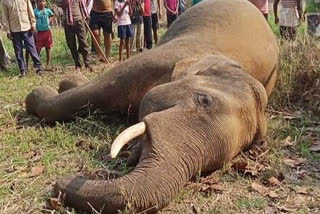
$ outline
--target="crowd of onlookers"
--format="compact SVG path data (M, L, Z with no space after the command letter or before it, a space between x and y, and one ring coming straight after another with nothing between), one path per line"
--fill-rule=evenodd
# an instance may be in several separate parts
M320 36L320 13L319 15L320 9L320 0L305 0L305 9L303 10L303 0L273 0L273 11L275 20L275 24L279 25L280 34L283 39L291 40L295 40L297 33L297 28L306 17L307 21L308 27L308 32L312 35L316 36L316 37ZM269 5L269 0L248 0L252 3L258 8L268 21ZM280 10L278 9L280 3Z
M88 31L92 38L92 52L96 52L99 61L109 61L111 46L111 40L114 35L114 27L116 24L118 36L120 40L119 49L119 61L123 61L123 49L125 48L126 54L126 58L130 58L130 53L135 52L140 52L146 49L151 49L153 43L157 45L158 41L159 17L162 18L162 4L161 0L58 0L54 3L63 10L63 21L66 43L71 53L75 65L75 69L78 70L82 68L80 57L82 55L84 67L91 70L91 56L88 41ZM29 56L31 56L36 73L40 75L43 73L43 67L38 56L44 47L47 57L46 68L51 68L51 50L53 46L53 38L50 25L56 18L54 12L48 7L46 0L2 0L2 23L4 31L6 31L8 39L12 40L17 63L20 71L20 77L24 77L27 73ZM164 0L163 4L166 11L167 21L168 28L174 20L185 10L184 0ZM105 51L102 51L100 41L101 34L103 37ZM2 68L5 69L5 62L0 62ZM1 42L0 55L1 56L1 48L7 54Z
M158 38L159 20L166 14L167 28L186 10L185 5L185 0L56 0L57 7L62 8L63 14L62 21L64 28L66 43L71 53L75 65L75 69L79 71L82 67L80 57L82 55L84 67L92 71L91 64L92 59L90 51L91 45L91 52L96 52L99 61L109 61L110 57L111 41L114 36L114 26L117 26L117 35L120 40L119 49L119 62L124 59L123 54L125 49L127 59L132 52L139 53L146 49L151 49L153 44L158 44ZM4 31L6 31L8 39L12 40L17 63L20 71L20 77L24 77L27 73L29 56L31 56L36 73L40 75L43 73L43 67L38 56L44 47L47 56L46 65L47 70L51 68L51 50L54 44L50 25L56 19L55 14L47 5L47 0L2 0L2 23ZM284 39L294 40L296 36L296 29L307 12L310 21L309 25L309 31L315 32L320 31L319 18L318 12L320 11L320 0L307 0L306 10L302 13L302 0L274 0L273 6L275 17L275 23L279 25L280 33ZM268 20L269 7L268 0L248 0L252 3L260 10L264 17ZM0 69L6 69L6 62L9 57L0 39ZM100 44L101 36L103 36L105 50L103 51ZM197 4L203 0L193 0L192 5ZM88 44L88 32L91 37L92 44ZM278 12L279 1L281 6Z

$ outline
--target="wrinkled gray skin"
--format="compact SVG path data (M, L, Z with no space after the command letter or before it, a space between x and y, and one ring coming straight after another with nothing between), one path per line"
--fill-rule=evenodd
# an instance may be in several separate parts
M133 112L139 110L139 118L146 123L147 131L140 138L140 143L130 160L139 160L136 168L129 174L118 179L106 181L96 181L74 176L58 180L55 186L55 193L64 192L66 205L83 210L91 210L89 204L102 213L115 213L128 205L137 212L147 209L152 212L166 206L170 201L190 179L199 173L213 171L232 158L254 141L265 134L266 120L264 113L268 98L275 84L279 52L276 41L268 25L258 10L246 0L207 0L186 11L168 30L156 48L138 55L120 64L98 78L81 86L67 90L60 94L50 87L42 87L34 90L26 99L27 111L49 121L64 120L69 119L89 103L94 108L98 108L106 112L126 111L130 105Z

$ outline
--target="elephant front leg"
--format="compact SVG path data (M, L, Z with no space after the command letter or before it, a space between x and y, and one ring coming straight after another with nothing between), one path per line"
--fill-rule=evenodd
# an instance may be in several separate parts
M83 81L79 81L82 85L78 87L71 86L66 88L69 90L60 89L63 93L58 94L54 89L50 89L51 93L48 93L41 87L33 91L27 96L26 101L27 111L46 121L61 121L71 119L77 112L85 110L89 107L91 110L98 109L106 113L117 111L118 112L138 112L140 102L146 92L158 85L170 81L171 75L174 68L175 64L182 57L179 55L169 55L173 50L167 49L159 48L143 53L131 58L120 64L93 80L83 85Z
M69 75L59 83L59 87L58 92L61 93L70 89L78 87L84 85L90 81L83 75L81 74L71 74L73 75Z

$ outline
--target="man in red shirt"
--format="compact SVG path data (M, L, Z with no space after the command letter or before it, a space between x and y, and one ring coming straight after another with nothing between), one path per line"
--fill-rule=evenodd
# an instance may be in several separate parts
M151 0L145 0L144 5L143 21L144 23L144 32L145 46L147 49L151 49L152 47L152 27L151 10Z

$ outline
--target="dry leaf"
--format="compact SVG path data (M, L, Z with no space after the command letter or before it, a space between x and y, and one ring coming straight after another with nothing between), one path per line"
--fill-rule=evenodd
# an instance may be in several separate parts
M278 198L278 194L273 191L270 191L268 194L269 197L273 199Z
M36 167L32 167L29 173L28 173L24 176L22 177L27 177L29 178L37 176L41 174L42 172L43 174L44 168L43 166L34 166Z
M300 187L295 190L297 194L300 194L305 195L309 194L307 190L307 188Z
M211 176L207 176L209 177L201 178L199 183L209 185L218 184L219 180L218 182L217 178Z
M51 198L50 200L50 204L52 208L52 209L57 210L59 210L60 209L62 205L61 201L57 198Z
M283 145L284 147L289 146L293 146L296 142L297 141L293 141L291 137L292 136L287 136L283 141Z
M277 178L273 177L272 177L268 179L269 183L273 186L277 186L281 185L281 183Z
M293 208L289 208L285 206L277 206L277 209L281 210L279 211L288 212L294 212L298 209Z
M237 171L243 173L247 175L255 176L265 167L257 162L254 166L249 166L248 163L244 162L235 162L237 163L233 163L232 168Z
M310 151L313 152L320 152L320 143L317 144L313 143L310 147Z
M285 115L282 117L286 120L292 120L297 118L297 116L287 115Z
M255 190L260 194L264 196L268 195L269 191L269 190L268 188L261 185L255 182L253 182L251 186L254 190Z
M36 161L40 160L42 156L41 155L40 153L34 150L32 150L30 151L24 155L25 159L32 160L32 161Z
M223 187L219 185L215 185L217 184L213 185L210 185L202 186L199 191L201 192L208 193L212 192L217 193L222 193L223 191Z
M308 171L306 170L297 170L296 173L298 176L302 177L308 174Z
M299 158L295 159L285 159L283 160L284 164L285 164L293 168L294 168L304 163L306 160L305 158Z
M24 155L25 160L26 159L30 159L34 156L36 155L36 151L32 150L30 151Z
M308 160L305 158L298 158L297 160L296 158L295 165L298 166L306 162Z
M6 180L4 179L0 179L0 186L6 182Z

